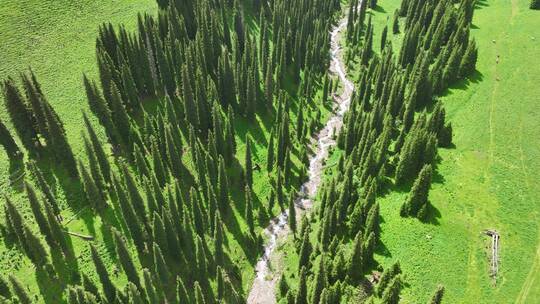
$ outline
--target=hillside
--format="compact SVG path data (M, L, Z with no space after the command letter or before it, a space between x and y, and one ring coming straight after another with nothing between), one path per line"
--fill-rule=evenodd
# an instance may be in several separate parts
M540 295L540 188L534 177L540 166L540 59L536 55L540 49L540 1L444 0L250 0L6 1L0 14L0 145L0 189L3 195L0 211L0 303L183 303L200 304L459 303L536 303Z

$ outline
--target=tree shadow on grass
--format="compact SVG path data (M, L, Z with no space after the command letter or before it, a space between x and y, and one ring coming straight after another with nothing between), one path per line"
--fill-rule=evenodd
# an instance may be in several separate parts
M247 134L249 133L250 137L260 145L264 145L264 146L268 145L265 135L264 131L259 120L249 121L242 117L235 117L235 121L238 126L235 130L237 135L242 139L242 142L244 142ZM261 120L265 121L262 116ZM263 123L264 126L264 121Z
M453 94L452 90L459 90L464 91L468 89L471 84L476 84L482 82L484 78L483 74L479 71L475 69L475 72L471 75L456 82L449 86L440 96L449 96Z
M379 241L376 246L374 252L385 257L390 258L392 257L392 255L388 248L382 241Z
M9 182L11 187L17 192L21 192L24 190L23 183L24 178L28 172L26 171L22 157L9 157Z
M485 0L476 0L475 3L475 7L473 8L477 9L481 9L489 6L488 2Z
M421 220L422 223L429 224L436 226L439 226L440 224L439 220L442 216L441 212L430 202L428 204L428 210L426 218Z
M65 274L59 272L58 275L54 275L55 270L49 265L45 267L49 269L36 269L35 273L36 281L42 297L43 297L44 303L50 304L65 303L65 302L62 298L63 292L67 285L66 279L62 276Z
M380 5L376 5L374 8L370 8L374 11L380 13L386 13L386 10L382 7Z

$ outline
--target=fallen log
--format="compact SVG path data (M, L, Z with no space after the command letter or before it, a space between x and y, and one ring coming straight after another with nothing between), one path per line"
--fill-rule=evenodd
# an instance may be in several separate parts
M489 229L484 231L484 235L485 234L491 237L491 261L490 265L491 271L491 276L495 281L498 272L499 264L499 248L500 236L498 232L493 229Z
M78 237L84 240L89 241L94 240L94 236L85 235L74 232L69 231L65 230L64 232L70 235Z

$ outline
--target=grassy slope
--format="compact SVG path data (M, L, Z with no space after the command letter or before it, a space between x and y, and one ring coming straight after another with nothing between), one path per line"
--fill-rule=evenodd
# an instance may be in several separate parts
M378 260L386 266L398 258L401 262L409 287L403 291L403 298L406 303L425 303L438 282L446 286L445 303L535 303L540 296L540 257L538 216L540 211L540 186L534 181L534 173L540 167L539 134L540 104L536 101L540 93L540 59L532 54L538 53L540 41L537 30L540 26L540 12L528 10L529 1L513 0L509 1L482 1L475 13L473 33L479 47L478 73L472 80L455 86L443 100L455 132L454 141L456 149L440 150L441 160L431 195L431 201L440 214L434 224L421 224L416 220L399 218L399 205L404 201L406 193L394 193L380 199L383 219L382 240L386 250L380 250ZM495 288L489 275L488 248L490 241L480 233L486 228L496 228L501 234L500 271ZM496 55L500 55L500 62L496 64Z
M137 12L155 12L157 8L155 0L144 0L116 1L112 0L94 1L85 0L29 1L4 0L2 4L3 8L0 12L0 53L2 57L0 64L0 80L10 76L16 76L30 65L36 73L49 100L64 122L70 144L77 155L83 155L83 143L80 135L84 127L82 123L81 110L88 110L87 104L82 82L82 72L86 73L93 78L97 78L97 67L94 53L98 27L101 23L110 21L114 24L125 24L128 29L136 29ZM31 263L16 250L9 250L0 245L1 273L6 274L14 271L20 280L31 287L31 293L36 293L39 288L48 300L54 302L60 283L52 284L41 274L35 275ZM0 190L2 194L11 194L20 207L24 206L26 215L32 217L20 193L14 193L7 183L9 162L3 151L0 155ZM98 241L102 239L101 219L88 216L85 221L75 220L68 225L69 230L86 234L90 231L97 234ZM94 272L89 256L86 243L77 238L71 238L77 254L85 254L78 262L81 272ZM2 102L0 116L7 122L7 117ZM63 212L64 218L71 218L72 212L68 210ZM109 263L113 263L106 254L102 256Z
M97 69L94 53L98 25L109 21L116 25L125 24L128 29L134 29L136 25L136 13L147 11L151 13L156 11L155 0L140 0L119 4L113 0L102 3L87 0L71 1L59 1L42 5L34 1L22 3L10 0L6 4L7 10L0 12L0 32L5 43L0 46L0 53L4 55L5 60L0 63L0 78L15 76L28 66L32 66L38 77L46 94L64 122L70 143L78 156L84 157L83 144L80 135L83 129L80 111L88 109L83 87L81 73L86 72L92 78L97 78ZM253 153L253 161L260 164L263 170L254 172L254 187L256 206L260 203L267 205L266 198L269 191L269 179L266 172L266 149L271 125L268 117L259 117L257 126L250 126L242 118L237 118L237 126L238 160L243 164L245 152L244 135L249 132L254 140ZM248 289L253 278L252 266L256 260L255 248L248 244L243 234L247 229L243 216L244 212L243 208L234 208L233 220L229 223L226 243L232 258L240 267L244 291ZM37 293L39 288L48 301L56 301L56 297L61 291L58 285L46 287L46 280L40 275L35 276L30 262L15 249L10 250L0 245L1 266L2 272L16 271L18 277L31 288L32 293ZM100 218L94 216L89 212L84 212L66 226L70 231L95 235L97 244L107 243L110 248L111 243ZM71 238L76 252L81 254L78 260L78 267L82 272L93 273L93 266L90 260L86 242L76 238ZM69 219L74 215L69 206L75 210L79 210L78 204L80 193L75 197L63 198L63 190L59 184L57 188L61 203L67 210L63 211L63 217ZM32 218L22 193L14 193L7 183L3 182L1 188L3 193L10 193L26 215ZM0 152L0 172L8 172L9 160ZM113 269L114 262L105 251L115 249L100 247L103 252L102 256ZM238 186L233 199L243 201L243 188ZM320 105L323 121L328 115L328 109ZM114 280L122 287L126 281L122 275ZM8 173L0 175L0 181L8 181ZM0 113L0 117L7 122L7 113ZM315 117L315 113L305 113L305 117L310 116ZM295 158L295 166L298 167L299 161ZM274 213L278 212L279 207L275 206ZM292 114L291 121L295 121L296 117ZM76 188L79 185L69 185Z

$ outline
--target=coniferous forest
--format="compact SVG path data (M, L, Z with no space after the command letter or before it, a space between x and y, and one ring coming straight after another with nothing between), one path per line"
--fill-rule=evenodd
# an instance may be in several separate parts
M8 169L0 214L0 303L191 303L195 304L234 303L328 304L333 303L484 303L493 290L514 288L520 303L533 299L535 273L520 286L506 287L513 274L504 264L507 233L504 222L515 223L512 217L465 228L451 227L466 234L457 238L480 240L468 255L479 270L476 274L489 287L469 286L473 290L489 290L465 295L459 282L439 273L436 265L454 265L450 257L422 254L426 245L429 253L445 241L437 229L455 221L452 214L469 214L471 206L453 205L463 184L454 185L449 168L460 168L468 136L452 96L475 96L483 82L485 46L496 51L494 95L506 76L496 69L502 59L498 40L482 37L474 20L485 17L486 0L149 0L155 7L153 11L134 12L126 24L107 21L91 29L91 69L62 71L77 79L79 90L63 95L83 95L84 104L58 103L50 95L50 76L31 66L1 76L0 141ZM489 119L490 147L495 146L493 112ZM532 15L539 6L534 0L520 5ZM447 242L457 257L463 249L455 243ZM512 302L516 299L497 295L500 303ZM466 273L467 264L452 268ZM528 156L521 147L521 163ZM495 111L480 106L473 111ZM413 248L404 245L413 236ZM527 212L527 205L512 206ZM473 214L493 214L474 209ZM534 256L524 262L533 265Z

